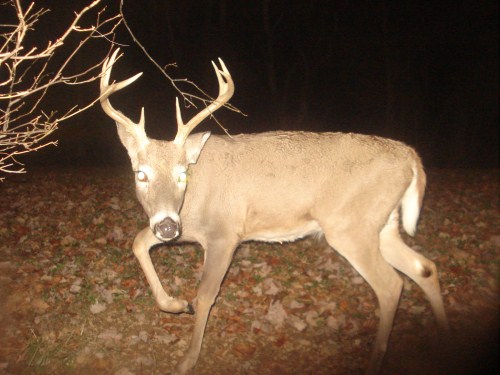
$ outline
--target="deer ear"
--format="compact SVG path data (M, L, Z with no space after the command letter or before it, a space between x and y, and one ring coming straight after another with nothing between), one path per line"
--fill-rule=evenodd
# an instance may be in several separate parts
M186 160L188 164L192 164L196 163L199 156L206 142L212 133L209 132L202 133L198 133L190 135L186 140L183 147L186 153Z
M131 134L125 127L117 123L116 122L118 134L121 142L125 148L126 148L133 165L135 165L137 161L137 154L139 150L139 146L138 141L135 135Z

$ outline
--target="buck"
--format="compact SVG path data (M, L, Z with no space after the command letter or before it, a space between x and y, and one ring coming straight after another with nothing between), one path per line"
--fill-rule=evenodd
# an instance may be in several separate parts
M149 225L137 234L133 243L133 251L143 270L159 308L166 313L195 313L194 329L188 350L175 368L176 374L185 374L194 367L198 359L209 314L238 244L246 241L287 242L311 235L323 235L330 246L347 259L373 289L378 300L380 320L373 349L366 374L376 374L380 370L402 290L403 281L395 269L407 275L421 287L429 301L439 326L446 330L448 324L444 308L435 264L406 245L400 236L399 229L400 214L404 231L414 236L425 189L426 177L419 157L413 149L400 142L373 136L345 133L273 132L227 136L212 135L208 132L191 134L197 125L227 103L234 93L234 83L228 70L220 58L220 69L213 63L219 86L219 96L184 125L178 99L176 103L177 133L173 141L161 141L147 138L143 108L139 122L135 123L111 105L109 99L111 95L134 82L142 73L117 83L109 83L111 70L117 56L117 49L103 66L100 87L100 101L104 112L116 122L119 137L128 152L135 175L136 193L149 219ZM199 243L204 250L203 272L197 295L192 304L171 296L164 290L150 258L149 251L152 246L173 240Z

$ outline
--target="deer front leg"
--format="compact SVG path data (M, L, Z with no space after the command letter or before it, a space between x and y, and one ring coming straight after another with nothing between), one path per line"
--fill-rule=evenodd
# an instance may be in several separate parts
M203 274L197 294L195 310L195 324L189 348L175 369L175 374L182 375L186 373L195 366L200 353L203 337L210 311L219 292L221 284L230 265L234 251L237 245L237 241L230 241L226 239L208 244L205 251L205 258Z
M163 288L152 263L149 251L152 246L161 243L161 242L153 233L149 227L147 227L139 232L135 238L133 245L133 251L140 264L149 284L157 304L162 311L173 313L180 313L184 312L189 313L193 312L191 305L187 301L174 298L166 293Z

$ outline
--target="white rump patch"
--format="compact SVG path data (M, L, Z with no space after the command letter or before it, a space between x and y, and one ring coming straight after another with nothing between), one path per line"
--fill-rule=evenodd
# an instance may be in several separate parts
M409 235L413 236L416 232L416 228L420 211L419 199L417 185L418 176L415 164L412 169L413 173L413 177L411 182L409 186L403 196L401 204L402 212L402 223L405 230Z

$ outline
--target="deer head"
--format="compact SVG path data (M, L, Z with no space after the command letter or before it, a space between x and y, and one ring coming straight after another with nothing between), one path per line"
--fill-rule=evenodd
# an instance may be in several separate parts
M176 102L177 133L173 141L159 141L148 138L145 131L145 123L144 108L142 108L139 122L135 123L119 111L113 108L109 100L110 95L129 85L142 75L142 72L123 81L109 84L112 67L116 60L119 48L103 64L100 86L100 102L103 109L108 116L115 120L120 140L127 150L130 158L135 175L136 191L138 198L149 218L150 227L154 234L162 241L167 241L175 238L181 234L181 224L180 213L188 181L188 169L190 164L196 163L205 144L210 136L210 132L191 134L192 130L200 123L228 101L234 93L234 84L229 72L220 58L221 71L212 61L219 84L219 96L184 125L182 118L178 98Z

